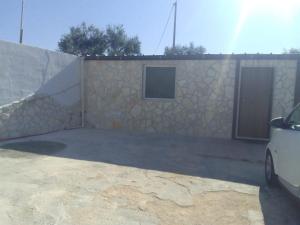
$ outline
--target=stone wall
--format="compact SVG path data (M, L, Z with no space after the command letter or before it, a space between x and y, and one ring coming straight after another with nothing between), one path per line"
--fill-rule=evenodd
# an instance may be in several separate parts
M80 126L81 109L80 106L80 73L81 59L72 55L59 53L41 49L0 41L0 135L0 139L4 139L45 133L58 130L71 128Z
M64 129L79 127L81 120L81 70L85 75L85 104L86 126L104 129L122 129L126 130L178 134L192 136L231 138L233 122L237 57L211 58L200 59L162 60L133 60L86 60L82 69L82 60L75 56L0 41L0 140L49 132ZM297 63L297 59L242 59L239 67L274 67L274 85L272 111L272 117L285 115L293 108ZM176 67L175 99L143 99L143 73L145 66L167 66Z
M235 74L236 61L232 60L191 60L149 61L86 61L86 116L87 124L93 127L109 129L112 128L119 128L128 130L167 133L173 133L185 135L230 138L232 126ZM143 99L143 90L142 85L143 75L143 69L145 65L160 66L176 66L176 74L175 99L164 99L160 100L156 99Z
M113 128L137 131L141 131L165 133L172 133L193 136L231 138L233 125L234 95L237 59L199 60L90 60L85 63L86 114L86 122L90 127L109 129ZM274 83L272 113L272 117L285 115L293 108L295 84L297 65L297 60L241 60L240 67L274 67ZM143 68L148 65L153 66L176 66L176 76L175 99L143 99Z
M282 116L286 116L290 113L293 108L294 104L295 89L297 66L297 60L242 60L240 65L243 67L272 67L274 71L273 99L272 106L272 118Z

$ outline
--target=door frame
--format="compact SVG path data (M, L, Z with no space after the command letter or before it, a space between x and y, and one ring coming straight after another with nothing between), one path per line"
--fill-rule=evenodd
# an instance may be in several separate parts
M255 69L259 68L270 69L272 70L272 76L271 80L272 84L271 89L269 107L268 106L269 112L269 120L271 120L272 114L273 102L274 82L274 67L262 66L252 66L254 67L248 66L242 66L238 65L236 76L236 83L237 87L235 88L236 93L234 115L234 120L233 137L234 139L243 140L263 141L269 141L269 138L259 138L247 137L239 136L238 133L239 124L240 108L240 98L242 75L242 70L246 68ZM269 129L269 134L270 132L270 127Z

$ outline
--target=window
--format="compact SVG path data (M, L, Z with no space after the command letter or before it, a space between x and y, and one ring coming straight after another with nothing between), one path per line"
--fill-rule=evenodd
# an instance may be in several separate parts
M291 114L288 118L288 125L293 129L300 130L300 104Z
M176 68L174 67L147 67L145 68L144 87L144 97L147 98L158 98L171 99L175 98L175 78Z

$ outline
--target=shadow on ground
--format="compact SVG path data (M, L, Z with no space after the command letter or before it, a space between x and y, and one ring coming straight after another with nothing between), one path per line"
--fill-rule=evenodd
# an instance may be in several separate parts
M264 144L235 141L164 136L148 135L125 134L99 131L90 134L70 135L73 133L65 133L62 137L58 133L51 136L43 136L24 142L12 142L1 146L1 149L7 149L0 152L0 157L24 157L24 153L32 153L30 157L37 157L40 155L44 155L90 161L102 162L112 164L150 170L154 170L227 181L252 185L260 187L259 198L266 225L292 224L300 224L299 206L287 193L280 188L274 188L270 189L265 185L263 173L263 158ZM12 153L12 150L17 152Z

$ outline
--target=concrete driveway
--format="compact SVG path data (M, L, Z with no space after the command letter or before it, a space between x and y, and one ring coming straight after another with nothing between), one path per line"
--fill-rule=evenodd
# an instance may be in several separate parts
M112 225L152 225L156 224L167 225L179 225L260 224L275 225L300 224L299 207L289 195L280 188L270 189L265 186L263 174L263 157L264 145L243 142L173 136L132 134L123 132L79 129L0 143L0 224L26 225L30 224L61 225L92 225L97 224Z

